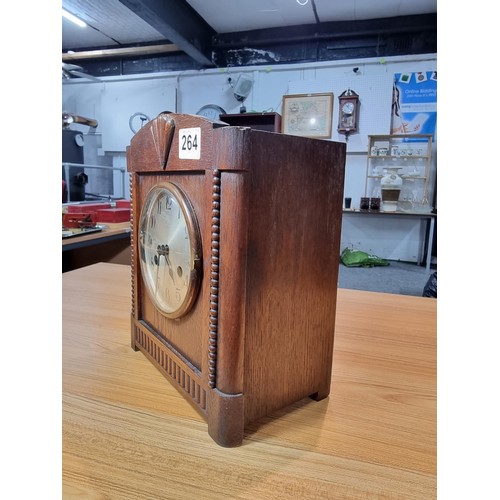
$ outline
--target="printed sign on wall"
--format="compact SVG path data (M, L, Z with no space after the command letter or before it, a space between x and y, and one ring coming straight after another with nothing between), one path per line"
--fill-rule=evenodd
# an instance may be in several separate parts
M437 112L437 71L432 71L428 72L398 73L394 74L391 130L391 134L432 134L434 138L436 128Z

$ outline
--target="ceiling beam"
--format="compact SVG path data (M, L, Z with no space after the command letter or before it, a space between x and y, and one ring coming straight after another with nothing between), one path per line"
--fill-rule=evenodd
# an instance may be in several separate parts
M213 50L231 49L264 45L270 43L295 43L310 42L340 38L355 38L364 36L405 34L432 30L437 32L437 14L423 14L421 15L405 16L354 21L336 21L313 24L291 26L275 28L267 28L247 31L218 34L213 38Z
M159 32L167 39L174 43L177 47L203 66L214 67L211 57L211 46L212 36L217 33L183 0L118 0L124 5Z
M173 52L179 52L180 50L176 45L170 44L161 44L157 45L143 46L138 47L120 48L107 49L83 51L78 51L62 54L62 61L73 61L87 59L97 59L113 57L131 57L166 53Z
M229 33L219 34L213 38L213 60L218 67L261 65L266 64L291 64L295 63L403 55L433 53L437 51L437 17L435 13L415 16L402 16L395 18L355 21L331 22Z

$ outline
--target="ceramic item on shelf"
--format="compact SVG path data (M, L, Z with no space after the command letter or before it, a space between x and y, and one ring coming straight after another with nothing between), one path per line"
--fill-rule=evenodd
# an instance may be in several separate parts
M403 180L399 174L400 167L393 167L391 168L385 168L381 181L382 201L382 210L388 212L393 212L397 211L399 197L403 181Z

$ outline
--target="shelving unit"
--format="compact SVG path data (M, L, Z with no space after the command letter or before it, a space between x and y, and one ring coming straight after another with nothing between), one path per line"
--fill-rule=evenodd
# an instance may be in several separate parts
M411 206L418 204L423 204L429 201L429 180L432 150L432 134L409 134L404 135L369 135L365 187L365 197L380 197L381 181L384 174L384 169L399 168L399 174L403 181L400 197L400 203L404 206L405 202Z

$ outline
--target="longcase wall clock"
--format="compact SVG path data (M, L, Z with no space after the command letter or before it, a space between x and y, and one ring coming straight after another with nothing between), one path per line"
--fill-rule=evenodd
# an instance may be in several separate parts
M247 424L303 398L324 399L330 391L334 335L345 157L345 144L225 125L199 116L163 113L147 124L134 136L127 150L127 163L131 178L132 220L132 298L131 341L133 349L140 350L206 419L210 436L221 446L241 445Z
M349 134L358 132L359 114L360 103L358 94L349 88L339 96L339 107L338 132L346 135L346 141L348 138Z

